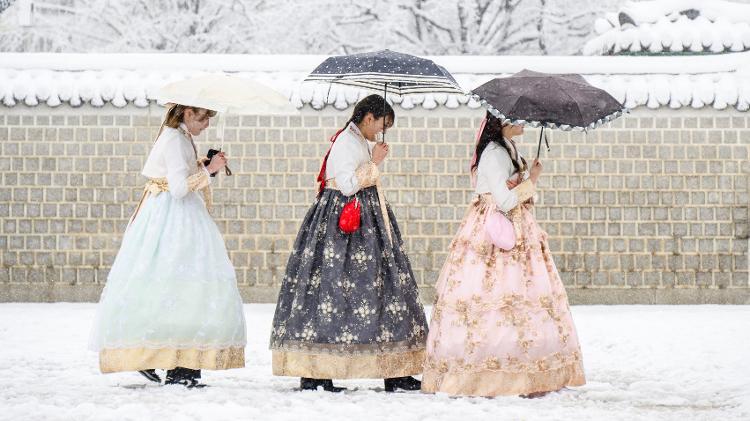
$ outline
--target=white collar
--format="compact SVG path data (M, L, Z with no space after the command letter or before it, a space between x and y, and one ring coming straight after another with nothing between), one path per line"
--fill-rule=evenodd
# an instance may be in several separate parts
M179 124L178 129L180 131L187 137L192 140L192 136L184 122L183 122Z
M361 132L359 128L354 122L350 122L348 126L348 129L352 131L360 140L364 140L365 142L369 142L368 141Z
M520 159L520 154L518 151L517 147L512 139L510 139L503 137L503 141L507 143L511 148L513 153L511 156L512 159ZM512 156L515 155L515 158Z
M190 143L195 153L195 154L197 160L197 148L194 142L193 137L189 131L188 132L187 127L184 123L180 123L177 129Z

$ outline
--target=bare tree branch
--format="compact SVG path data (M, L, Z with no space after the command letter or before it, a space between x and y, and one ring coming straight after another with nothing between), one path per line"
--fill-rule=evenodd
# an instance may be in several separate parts
M428 24L432 27L441 31L449 35L451 40L451 42L455 42L455 38L450 28L444 26L440 24L425 13L423 11L415 9L414 7L404 6L399 6L400 8L405 9L411 11L414 16L418 17Z

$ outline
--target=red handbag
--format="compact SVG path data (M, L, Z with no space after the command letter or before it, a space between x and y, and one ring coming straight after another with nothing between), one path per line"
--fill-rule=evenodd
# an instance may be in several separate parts
M347 234L350 234L358 230L360 226L360 205L357 198L356 198L346 203L341 212L338 223L340 230Z

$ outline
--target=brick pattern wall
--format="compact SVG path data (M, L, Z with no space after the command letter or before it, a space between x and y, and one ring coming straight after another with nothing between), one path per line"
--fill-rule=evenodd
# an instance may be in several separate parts
M541 225L550 234L550 244L573 303L664 302L748 303L748 219L750 176L750 116L733 110L649 110L643 109L589 134L550 132L551 152L543 152L545 171L536 212ZM145 180L139 173L161 122L161 107L145 108L8 107L0 118L0 219L0 301L97 300L129 216L138 200ZM220 177L214 191L215 219L225 239L246 301L273 301L299 225L316 193L315 178L330 135L348 119L348 112L304 110L299 116L228 116L225 126L225 145L234 177ZM482 111L465 109L398 110L396 127L387 134L392 146L382 182L398 219L415 272L428 300L454 233L473 194L466 173ZM524 156L535 156L538 131L529 129L522 142ZM198 141L201 151L216 145L217 130L211 129Z

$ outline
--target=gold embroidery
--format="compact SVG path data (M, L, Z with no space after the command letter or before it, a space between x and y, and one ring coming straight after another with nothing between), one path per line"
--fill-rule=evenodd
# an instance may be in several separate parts
M194 369L202 369L219 370L245 367L244 352L244 347L232 347L221 349L186 349L164 348L157 349L143 348L105 349L99 352L101 373L108 373L126 371L137 371L149 369L172 369L176 367L182 367Z
M582 367L582 358L580 352L575 351L565 354L558 352L539 358L534 361L524 362L515 357L507 356L503 358L496 356L487 357L474 364L466 362L465 358L432 358L428 359L425 365L425 373L432 371L441 373L464 374L479 373L489 371L494 371L506 373L539 373L570 366L576 364Z
M551 358L556 361L560 361L561 365L548 366L548 362L533 365L534 371L502 371L504 361L497 359L487 359L481 366L471 367L462 365L462 360L430 362L425 368L422 384L422 391L426 393L433 393L440 392L455 395L483 396L488 397L503 395L522 395L538 392L555 391L567 386L581 386L585 384L585 377L582 364L579 359L572 358L567 364L564 359Z
M146 184L144 188L147 192L155 196L162 192L166 192L169 191L167 179L165 178L160 178L158 179L149 179Z
M518 203L521 204L525 202L533 196L536 190L534 183L529 179L527 179L516 186L512 191L516 193L518 197Z
M400 353L361 355L318 354L272 350L273 375L284 376L338 379L361 378L388 378L415 375L422 373L425 356L425 351L422 349Z
M358 181L358 183L361 189L375 185L378 181L379 177L379 170L376 164L372 161L368 161L360 165L355 172L355 175Z
M209 185L209 176L205 170L201 169L199 171L193 174L187 178L188 189L193 192L198 191L203 189Z
M201 168L198 172L188 177L187 182L189 190L194 192L200 190L203 195L205 204L210 214L212 210L212 193L209 184L209 177L202 165L199 161L198 167ZM145 185L142 195L130 219L128 225L132 224L139 211L149 196L157 197L160 193L169 192L169 186L166 178L154 178L148 180Z
M386 205L386 201L381 184L379 178L376 181L376 188L380 205L381 211L385 224L386 228L386 232L391 243L392 248L397 246L393 243L393 239L389 213Z
M129 221L128 226L133 222L146 200L150 196L155 196L163 192L168 191L168 183L166 178L160 178L158 179L149 179L144 187L144 190L140 199Z
M429 341L432 349L439 349L443 341L459 348L460 354L443 355L436 351L426 362L422 391L479 396L516 395L557 390L566 386L578 386L586 383L580 353L571 319L567 296L557 273L547 242L547 237L534 220L531 204L523 203L506 214L517 231L517 245L508 252L493 246L485 239L484 220L496 208L490 194L479 196L473 200L450 247L447 261L438 281ZM503 328L514 338L513 343L507 352L488 353L496 328ZM461 294L462 283L468 282L465 267L481 268L481 279L470 280L477 289L470 294ZM531 293L537 275L535 266L546 272L550 282L550 290ZM507 286L507 265L519 271L520 289L503 291ZM549 344L550 355L538 355ZM541 322L545 330L537 328Z
M212 193L210 187L210 181L209 176L203 165L202 161L198 160L197 164L199 171L188 177L187 181L189 190L194 192L199 190L202 192L206 206L210 214L212 211Z

